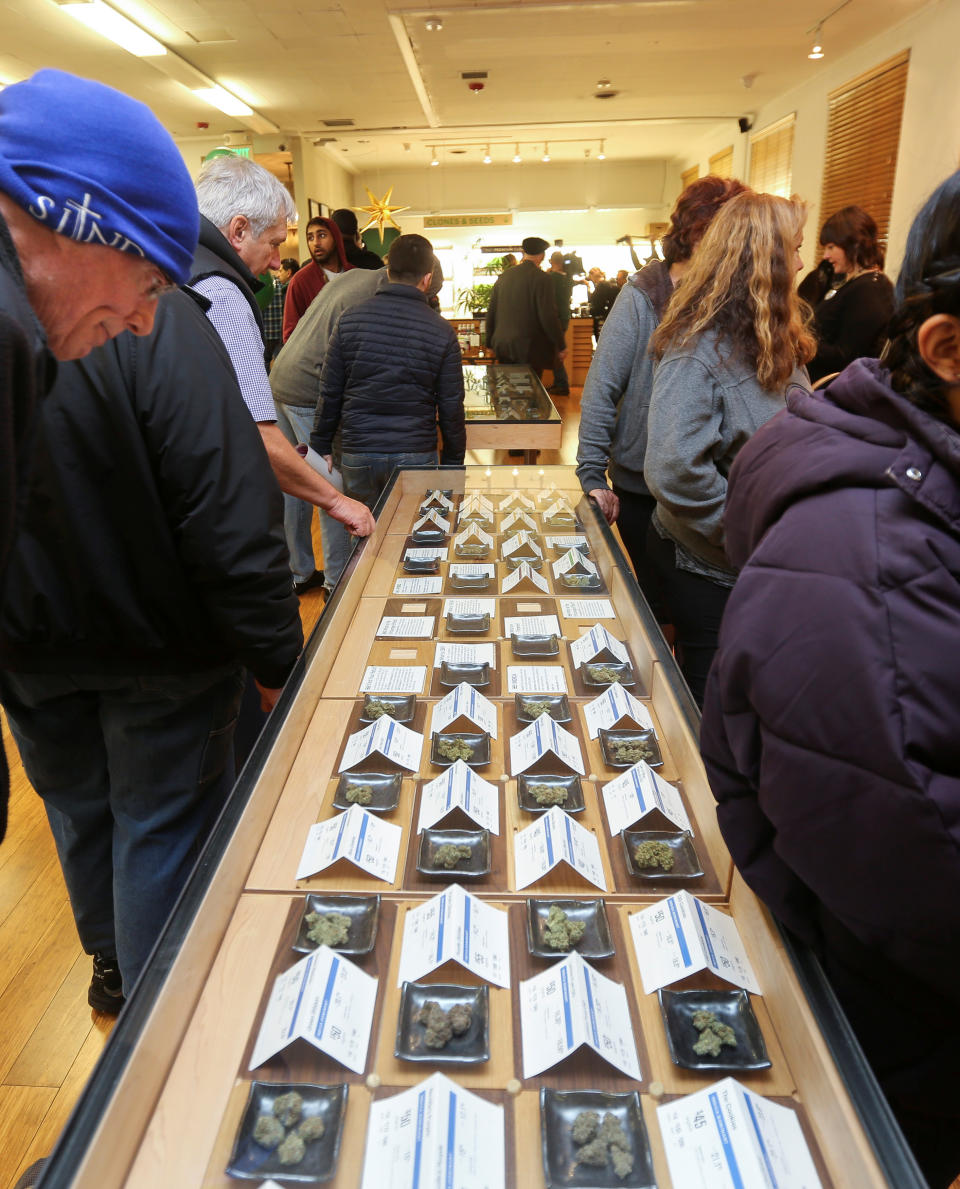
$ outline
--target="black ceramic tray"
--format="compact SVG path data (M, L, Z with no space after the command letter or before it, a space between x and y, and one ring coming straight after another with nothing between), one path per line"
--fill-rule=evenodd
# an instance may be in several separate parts
M337 952L349 955L358 955L370 952L375 944L379 914L380 895L323 895L311 893L307 895L296 938L291 946L296 952L309 953L317 948L317 943L307 937L308 925L305 919L309 913L340 913L350 918L349 934L346 943L333 947Z
M621 834L628 871L634 877L644 881L658 881L679 882L696 880L702 877L704 873L690 833L683 832L624 830ZM674 864L670 870L665 870L661 867L638 867L634 858L634 849L643 842L664 843L673 852Z
M415 716L416 706L416 695L365 694L360 714L360 721L368 723L376 721L381 715L370 715L369 710L371 704L379 703L388 709L384 712L396 722L401 723L411 722Z
M440 526L424 526L410 534L410 541L414 546L423 547L442 544L448 540L448 535Z
M389 812L397 808L401 791L402 773L363 773L349 772L341 774L333 801L333 808L344 810L349 809L354 802L347 799L348 789L366 786L372 790L372 798L369 804L360 807L372 812Z
M468 1065L484 1063L490 1057L489 1034L489 990L486 985L474 986L404 982L402 991L394 1053L398 1059L439 1065ZM428 1001L435 1001L445 1012L457 1005L468 1005L472 1011L472 1019L468 1030L459 1036L453 1035L442 1048L430 1048L424 1043L425 1026L414 1018Z
M574 530L580 525L574 513L560 512L548 518L544 513L543 522L545 527L561 532L565 530Z
M606 914L604 902L600 899L581 900L571 899L548 899L528 898L526 923L528 947L532 955L543 958L563 958L570 952L551 948L544 940L548 915L552 906L558 905L571 920L582 921L585 926L583 935L573 948L582 958L598 960L612 957L615 951Z
M482 613L459 614L449 613L445 616L446 627L449 632L457 634L484 634L490 631L491 625L491 615L486 612Z
M405 557L403 561L403 568L404 572L414 574L439 574L440 564L438 558L423 559Z
M488 575L466 576L455 573L450 573L448 577L451 588L460 590L481 591L489 589L494 579Z
M491 740L488 732L443 731L432 733L430 759L432 764L443 767L452 766L457 759L445 757L440 750L440 741L445 740L462 740L473 749L470 757L463 760L469 767L482 767L488 765L491 759Z
M462 879L477 879L486 876L491 871L491 848L489 831L485 829L479 830L426 829L422 832L417 862L417 871L423 875L444 879L451 883ZM451 868L436 865L435 856L439 847L446 844L465 845L470 848L470 856L461 860Z
M463 682L478 687L484 687L490 684L491 675L489 662L458 662L442 661L440 667L440 684L447 687L455 687Z
M226 1173L233 1177L261 1182L271 1178L288 1182L314 1184L330 1181L336 1172L348 1091L347 1084L319 1085L300 1083L279 1083L251 1082L250 1092ZM275 1150L266 1149L252 1138L258 1116L272 1114L273 1104L279 1096L294 1090L303 1097L302 1120L318 1115L323 1121L325 1129L322 1137L306 1144L303 1160L297 1165L282 1165Z
M627 769L642 759L653 769L662 767L663 761L658 742L652 728L637 730L599 728L599 739L605 764L609 767ZM618 758L618 749L623 746L630 747L634 758ZM644 754L633 754L637 746Z
M678 991L660 988L658 997L671 1059L677 1066L695 1070L714 1070L747 1071L762 1070L771 1066L759 1024L746 991L741 989L727 991L715 990ZM737 1042L735 1046L722 1046L720 1055L716 1057L695 1054L693 1047L701 1035L691 1021L697 1011L710 1011L723 1023L733 1030Z
M459 558L474 562L481 562L489 559L492 551L492 547L479 542L462 545L454 545L454 554Z
M558 577L559 584L567 589L576 590L598 590L602 588L602 581L599 575L595 573L581 574L574 574L568 571Z
M542 635L519 635L511 633L510 638L513 655L517 657L535 656L540 657L560 655L559 639L556 634Z
M591 552L590 547L588 542L585 541L581 544L574 546L552 543L548 546L558 558L562 556L572 548L576 548L581 555L588 556ZM565 533L561 530L547 534L548 537L567 536L575 535L570 533Z
M546 712L558 723L566 723L572 721L572 716L569 701L566 694L553 695L549 694L515 694L516 713L518 721L522 723L532 723L538 715L534 715L528 712L527 706L532 704L543 703L547 704Z
M521 809L531 813L544 813L552 806L539 804L530 789L530 785L547 785L566 788L567 793L566 800L557 804L565 812L573 814L581 812L586 808L580 777L575 774L538 776L526 774L521 774L517 776L518 802Z
M577 1189L611 1189L614 1185L627 1189L656 1189L649 1143L643 1118L639 1091L616 1094L585 1090L557 1091L541 1087L540 1096L542 1149L544 1172L548 1189L566 1188ZM627 1135L634 1166L626 1176L618 1178L609 1162L605 1168L576 1163L577 1146L572 1139L572 1127L578 1115L586 1111L595 1111L602 1120L606 1112L614 1115Z
M504 557L501 559L510 570L516 570L521 564L525 563L533 570L540 571L543 567L543 558L531 552L526 554L520 552Z
M582 675L585 686L596 688L606 688L613 683L610 679L597 676L597 670L606 669L616 673L618 677L617 683L626 686L633 686L636 682L632 666L629 662L621 662L617 661L603 662L597 661L595 662L585 662L582 666Z

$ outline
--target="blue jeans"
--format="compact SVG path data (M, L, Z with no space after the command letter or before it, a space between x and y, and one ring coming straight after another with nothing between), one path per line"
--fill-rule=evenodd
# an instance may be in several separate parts
M312 539L312 519L314 505L284 493L284 527L294 581L303 581L309 578L316 568ZM324 586L328 592L333 588L349 558L355 543L345 527L318 507L323 551ZM315 408L284 405L275 401L277 424L284 436L292 445L309 444L315 413ZM338 490L343 490L339 472L335 470L330 474L323 473L323 477Z
M395 453L353 453L343 452L341 459L341 468L345 493L362 502L372 509L395 468L403 466L433 467L438 465L438 452L434 450L425 452Z
M232 739L242 688L242 669L231 665L188 675L145 677L74 676L0 673L0 695L29 780L45 803L83 949L118 958L125 995L130 993L234 783Z

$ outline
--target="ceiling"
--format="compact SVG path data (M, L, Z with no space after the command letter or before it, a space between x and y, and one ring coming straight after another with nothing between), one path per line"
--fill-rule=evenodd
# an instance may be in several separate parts
M826 63L925 7L929 0L804 0L512 0L446 0L432 7L391 6L386 0L110 0L112 5L162 41L174 55L138 59L76 22L56 0L5 0L0 9L0 82L16 81L43 66L54 66L101 79L146 102L176 137L197 135L204 120L214 135L240 129L307 136L355 173L381 167L428 165L434 152L443 166L479 162L489 143L493 161L509 162L519 141L523 158L539 159L548 143L551 160L583 160L604 150L608 159L683 158L719 127L736 131L736 119L811 77L825 64L806 58L820 20ZM195 97L180 81L195 85L198 70L247 102L256 114L249 119L225 116ZM486 71L482 90L472 92L461 74ZM443 28L429 32L426 18L439 18ZM329 126L337 120L353 120L349 127Z

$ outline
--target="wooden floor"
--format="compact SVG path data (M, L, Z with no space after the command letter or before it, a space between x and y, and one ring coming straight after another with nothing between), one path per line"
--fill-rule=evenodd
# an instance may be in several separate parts
M91 974L91 960L80 948L56 853L41 802L29 785L4 719L3 740L11 771L10 819L7 836L0 848L0 1189L11 1189L25 1168L50 1151L108 1037L113 1021L88 1007L86 996ZM541 452L542 464L574 463L579 425L580 389L572 389L571 397L555 399L564 421L561 450ZM300 601L305 635L311 631L323 607L322 593L310 590ZM467 464L515 463L505 452L468 452ZM313 518L316 556L321 557L317 517Z

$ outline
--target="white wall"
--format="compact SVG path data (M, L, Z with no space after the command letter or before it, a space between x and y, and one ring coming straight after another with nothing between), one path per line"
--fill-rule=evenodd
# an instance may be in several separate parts
M907 48L911 53L891 216L886 272L896 277L910 223L930 191L960 165L960 71L957 66L960 43L960 0L937 0L913 18L867 42L857 50L836 59L828 57L820 64L815 78L787 92L760 108L753 130L759 130L793 111L797 112L793 167L793 190L811 203L804 254L810 264L820 224L831 212L819 211L823 178L827 123L827 96L830 91ZM700 155L685 162L684 168L698 160L704 174L708 156L724 146L716 139L704 145ZM740 162L735 155L738 176L747 177L742 146ZM827 52L830 48L829 23L824 33Z

